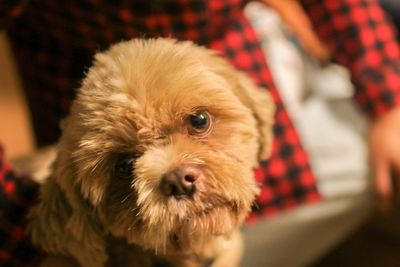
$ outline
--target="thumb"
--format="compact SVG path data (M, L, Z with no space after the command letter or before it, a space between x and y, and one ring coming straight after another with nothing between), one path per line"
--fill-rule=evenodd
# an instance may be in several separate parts
M374 183L374 187L379 198L379 204L381 208L385 210L389 208L393 192L392 184L391 179L391 172L390 163L383 157L374 157L374 175L373 179Z

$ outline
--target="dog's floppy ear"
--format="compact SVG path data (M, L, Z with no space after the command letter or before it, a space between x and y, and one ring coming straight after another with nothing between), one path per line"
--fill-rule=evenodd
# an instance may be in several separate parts
M94 214L89 208L87 202L82 197L74 184L73 173L66 168L60 172L56 171L45 183L41 188L40 197L40 203L34 208L30 214L31 222L29 229L33 243L40 246L51 254L68 256L72 257L76 260L83 266L99 267L103 266L107 260L106 247L102 235L101 228L93 218ZM59 183L60 179L64 182ZM65 187L68 187L67 191Z
M233 82L233 88L234 92L240 99L244 105L251 109L253 115L256 120L259 133L259 141L260 147L258 157L259 161L264 161L268 159L272 150L272 142L273 138L272 129L274 121L275 105L272 97L267 90L256 86L245 74L238 71L236 71L236 77L232 77L231 82Z
M258 156L258 161L261 162L268 159L272 151L273 129L275 110L275 105L272 97L266 89L258 87L245 73L236 69L230 64L216 53L205 50L204 58L207 58L207 62L208 66L225 79L230 85L234 93L246 107L250 109L255 120L256 120L259 136L259 142L260 146Z
M64 231L66 223L71 215L71 208L57 184L50 178L41 186L40 195L40 202L32 210L29 215L30 219L29 231L31 235L33 243L42 247L47 251L53 253L57 253L64 250L66 237L64 235L65 231Z

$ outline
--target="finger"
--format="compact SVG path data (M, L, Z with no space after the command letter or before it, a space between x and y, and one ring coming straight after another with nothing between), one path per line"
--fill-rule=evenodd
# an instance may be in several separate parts
M377 157L374 161L374 187L379 198L379 208L383 210L387 210L391 205L391 201L393 193L392 189L391 172L390 163L382 157Z
M400 154L398 149L395 149L392 154L394 155L393 158L391 166L391 174L392 192L392 197L394 200L396 206L400 208Z
M393 195L394 195L395 203L396 207L400 207L400 168L396 165L393 169L392 173Z
M320 40L313 29L312 25L310 21L305 12L301 6L297 1L285 0L287 1L279 0L267 0L268 4L276 10L280 16L282 20L298 38L307 52L322 63L328 62L330 58L330 51Z
M325 63L329 61L330 57L330 53L328 49L320 40L315 33L311 28L301 28L296 25L294 29L293 30L297 36L300 40L304 47L307 52L322 63Z

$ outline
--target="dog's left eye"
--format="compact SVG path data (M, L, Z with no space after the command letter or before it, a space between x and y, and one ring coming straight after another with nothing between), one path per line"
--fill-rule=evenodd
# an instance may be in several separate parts
M188 118L188 122L189 126L188 129L190 134L195 134L204 136L210 132L212 124L211 118L208 112L204 111L199 111L194 114L190 115Z
M117 178L125 180L131 179L133 174L134 168L134 164L136 159L137 158L131 155L121 155L117 158L114 169L114 174Z

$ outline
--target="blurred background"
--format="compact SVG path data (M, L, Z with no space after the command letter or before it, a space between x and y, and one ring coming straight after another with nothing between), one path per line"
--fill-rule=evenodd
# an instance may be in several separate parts
M27 106L19 78L17 69L5 32L0 32L0 115L0 139L3 144L8 155L8 157L12 158L24 156L32 154L34 147L34 141L32 128Z

